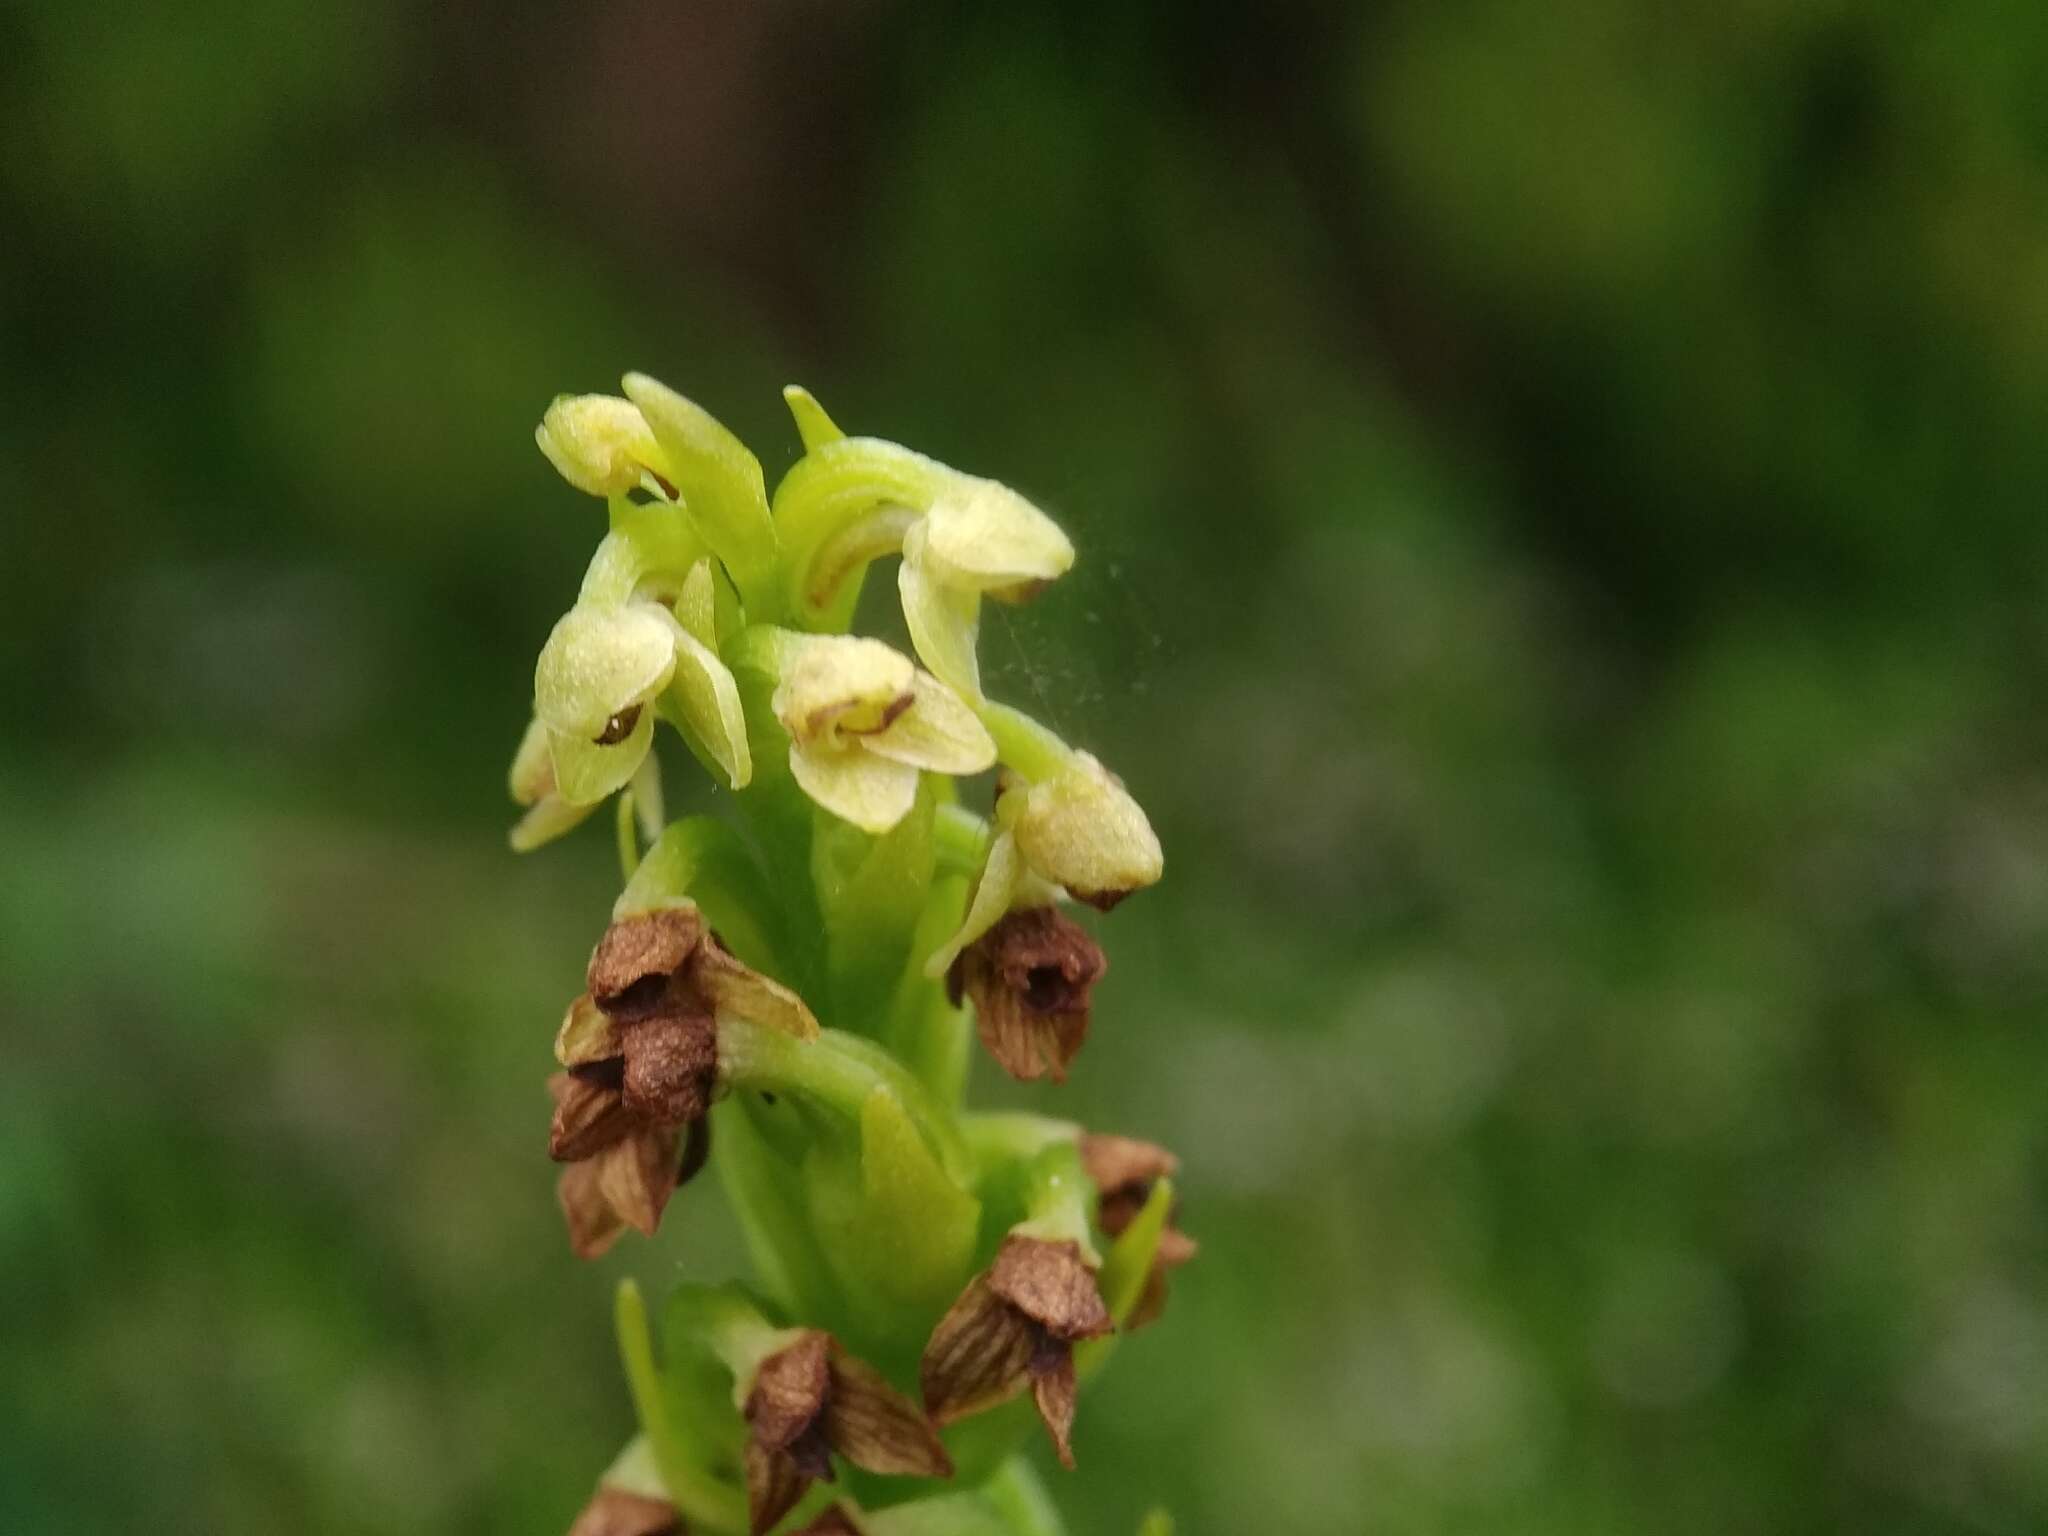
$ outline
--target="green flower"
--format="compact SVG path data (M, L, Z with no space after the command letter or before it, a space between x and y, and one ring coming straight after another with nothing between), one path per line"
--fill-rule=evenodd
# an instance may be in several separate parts
M797 784L820 806L868 832L880 834L894 827L913 808L920 771L971 775L995 764L995 744L970 708L950 689L881 641L851 636L795 636L770 704L790 736L790 767Z
M641 596L620 603L581 600L559 621L542 650L535 674L535 713L546 734L556 794L571 806L593 806L627 783L648 756L657 709L663 704L737 790L750 781L752 768L736 682L713 646L711 571L708 562L698 562L673 606Z
M808 451L776 490L775 519L790 559L788 600L811 628L843 628L862 572L875 559L900 550L899 592L916 653L936 676L970 700L982 698L976 649L981 598L1021 602L1072 567L1075 549L1057 524L1022 495L994 480L962 473L902 446L875 438L846 438L807 392L792 388L785 393Z
M1063 532L1051 519L1016 492L992 480L952 473L943 492L904 534L898 591L915 650L936 675L970 698L981 697L977 650L980 599L985 595L1009 602L1023 601L1072 567L1075 551Z

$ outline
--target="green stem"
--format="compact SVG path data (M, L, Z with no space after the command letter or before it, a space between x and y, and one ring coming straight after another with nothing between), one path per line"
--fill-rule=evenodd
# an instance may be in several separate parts
M975 704L976 712L996 743L1000 760L1028 780L1035 782L1053 777L1063 770L1073 755L1072 749L1054 732L1030 716L1010 706L984 699Z
M958 805L948 803L939 805L933 828L934 848L940 869L945 872L970 876L978 874L986 860L994 832L986 819Z
M1055 1242L1070 1241L1078 1245L1084 1258L1092 1264L1100 1264L1091 1239L1091 1220L1097 1192L1080 1164L1078 1141L1048 1141L1028 1165L1024 1190L1024 1203L1028 1220L1014 1229L1021 1234Z
M641 861L634 821L634 794L630 785L615 798L615 835L623 882L629 889Z
M660 1374L656 1365L645 1303L634 1280L622 1280L615 1299L615 1330L636 1413L646 1433L671 1500L691 1522L734 1533L746 1528L747 1514L743 1497L706 1476L681 1450L676 1427L669 1414Z
M1011 1456L984 1485L983 1496L1004 1517L1015 1536L1065 1536L1065 1527L1041 1478L1022 1456Z
M1023 1112L982 1112L962 1115L961 1127L969 1148L983 1167L994 1161L1027 1162L1036 1158L1049 1147L1062 1143L1077 1144L1082 1127L1070 1122Z
M950 1118L937 1112L923 1086L880 1047L838 1030L826 1030L810 1041L739 1019L721 1020L718 1031L719 1072L722 1083L735 1090L755 1089L798 1096L858 1126L864 1103L879 1088L896 1095L950 1175L963 1178L971 1163L968 1152Z

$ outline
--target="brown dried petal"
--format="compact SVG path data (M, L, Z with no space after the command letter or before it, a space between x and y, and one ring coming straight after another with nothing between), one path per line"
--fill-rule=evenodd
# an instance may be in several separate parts
M813 1480L787 1452L773 1451L751 1439L746 1446L744 1459L749 1506L749 1528L752 1536L764 1536L801 1498Z
M619 919L608 928L593 952L587 973L588 991L600 1008L617 1020L644 1018L664 1008L671 979L678 975L704 936L702 918L694 907L668 908Z
M1138 1139L1112 1134L1089 1133L1080 1137L1079 1152L1084 1170L1106 1201L1113 1192L1135 1192L1141 1203L1156 1180L1177 1173L1180 1160L1163 1147Z
M804 1330L796 1341L766 1357L759 1366L744 1409L753 1439L776 1451L785 1450L814 1425L823 1413L831 1384L829 1361L832 1337L822 1330Z
M595 1066L551 1075L547 1086L556 1103L550 1131L550 1157L559 1162L582 1161L633 1131L640 1122L623 1104L616 1070L601 1063Z
M675 1131L651 1127L622 1139L590 1161L597 1168L600 1191L621 1220L647 1236L655 1234L663 1211L678 1182L677 1163L680 1137Z
M601 1189L599 1163L594 1159L572 1164L563 1170L557 1181L557 1197L564 1215L572 1251L581 1259L595 1259L607 1251L624 1230L624 1223Z
M1051 1437L1060 1460L1069 1470L1075 1466L1071 1443L1071 1431L1077 1403L1078 1385L1070 1344L1052 1340L1049 1348L1042 1351L1032 1365L1032 1388L1035 1406Z
M708 1015L666 1014L634 1022L623 1031L623 1061L622 1094L625 1107L647 1121L676 1128L699 1119L708 1110L716 1078L717 1054L715 1026Z
M585 992L571 1003L558 1030L554 1047L558 1062L568 1068L590 1065L605 1059L618 1056L622 1048L619 1027L598 1008L589 994Z
M700 947L691 966L690 981L696 995L718 1013L742 1018L763 1027L776 1029L803 1039L816 1038L820 1026L808 1007L795 992L766 976L749 968L718 944L714 936Z
M570 1528L568 1536L680 1536L682 1529L677 1511L668 1502L601 1486Z
M834 1345L830 1358L830 1389L824 1416L825 1435L832 1448L861 1468L879 1474L935 1478L952 1476L952 1463L923 1411L875 1368Z
M751 1430L745 1456L751 1528L756 1536L772 1527L800 1499L812 1480L829 1480L833 1475L822 1422L830 1386L828 1359L832 1338L821 1330L805 1330L795 1342L768 1356L759 1366L744 1409Z
M977 1275L935 1327L921 1361L921 1389L926 1409L934 1422L943 1425L1006 1401L1024 1389L1041 1331L993 1291L987 1273Z
M1094 1272L1083 1261L1077 1244L1014 1235L1006 1238L990 1271L988 1284L993 1294L1056 1339L1070 1342L1113 1332L1113 1324L1103 1302Z
M1185 1264L1194 1258L1199 1250L1199 1244L1193 1239L1175 1228L1169 1227L1162 1231L1154 1259L1155 1265L1161 1268L1172 1268Z
M1085 930L1049 905L1010 912L957 958L948 978L949 992L956 1003L963 992L974 1000L978 1033L986 1048L1015 1078L1032 1081L1049 1073L1063 1082L1067 1065L1080 1050L1088 1028L1091 989L1107 968L1106 956Z

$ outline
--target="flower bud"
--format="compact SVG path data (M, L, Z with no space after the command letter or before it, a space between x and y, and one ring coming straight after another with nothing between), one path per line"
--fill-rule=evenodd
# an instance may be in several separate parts
M1156 883L1163 871L1163 851L1143 811L1115 777L1091 754L1077 752L1059 773L1030 786L1014 828L1018 846L1030 867L1044 878L1066 888L1075 898L1106 911L1134 890Z
M666 458L641 412L628 400L602 395L561 395L552 402L535 433L538 446L563 477L577 489L598 497L623 495L641 486L644 475L652 475L672 497Z

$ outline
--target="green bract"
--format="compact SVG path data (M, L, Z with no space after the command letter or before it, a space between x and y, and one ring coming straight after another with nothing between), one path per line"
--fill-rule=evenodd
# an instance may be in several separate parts
M1103 907L1160 877L1161 849L1142 810L1113 775L1037 719L985 695L975 650L981 601L1023 601L1070 568L1075 550L1054 522L1014 490L879 439L847 436L804 390L784 392L806 450L769 497L757 457L703 409L647 375L628 374L621 396L565 394L548 407L535 439L565 480L605 502L608 523L534 670L533 714L511 768L520 851L568 833L615 792L625 885L556 1034L550 1142L573 1244L594 1255L629 1231L657 1232L676 1191L707 1158L716 1165L753 1255L758 1289L683 1287L654 1324L630 1284L619 1293L619 1339L642 1432L603 1476L583 1529L795 1530L1045 1536L1058 1529L1050 1500L1018 1453L1036 1416L1069 1460L1079 1385L1101 1364L1114 1328L1147 1320L1193 1244L1170 1225L1170 1153L1049 1119L966 1114L961 1092L975 1035L1016 1076L1059 1075L1085 1038L1100 948L1058 905L1070 895ZM666 821L654 745L665 724L727 793L714 813ZM915 658L847 630L868 565L892 557ZM1001 764L988 815L973 810L973 777Z

